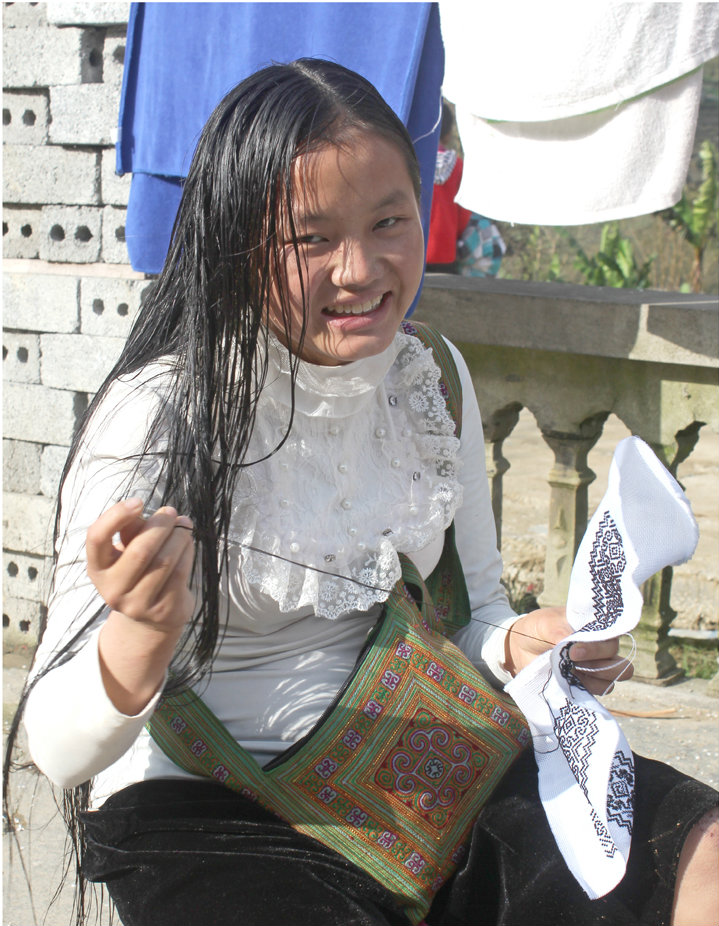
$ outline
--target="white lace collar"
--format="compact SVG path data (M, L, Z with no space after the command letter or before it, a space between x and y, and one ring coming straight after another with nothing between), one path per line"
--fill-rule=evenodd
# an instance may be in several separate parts
M275 600L283 613L311 607L318 616L334 619L351 610L366 610L385 599L402 574L398 552L412 553L426 546L449 526L461 501L461 487L455 475L459 443L439 385L439 372L432 355L416 338L400 332L384 353L339 367L300 366L295 394L295 413L291 431L284 441L290 416L290 377L285 348L272 343L267 383L260 398L248 459L260 461L244 470L238 482L231 528L231 539L240 545L239 567L248 584Z
M400 345L396 338L382 353L339 366L322 366L299 361L294 396L295 410L303 415L340 418L357 413L372 397L394 362L400 349ZM263 393L288 408L291 404L291 374L288 350L270 333L268 343L268 371Z

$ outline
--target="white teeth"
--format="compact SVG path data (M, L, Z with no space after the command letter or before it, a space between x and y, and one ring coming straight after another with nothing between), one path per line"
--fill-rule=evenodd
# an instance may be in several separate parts
M341 306L331 306L326 308L326 312L334 316L356 316L366 314L377 308L380 304L383 297L379 297L371 301L362 304Z

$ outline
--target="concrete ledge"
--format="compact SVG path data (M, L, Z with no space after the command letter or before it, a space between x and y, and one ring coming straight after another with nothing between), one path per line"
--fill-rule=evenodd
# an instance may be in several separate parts
M719 299L713 296L589 287L571 284L532 283L520 281L478 279L442 274L427 274L415 318L438 325L446 336L457 342L686 365L719 368Z

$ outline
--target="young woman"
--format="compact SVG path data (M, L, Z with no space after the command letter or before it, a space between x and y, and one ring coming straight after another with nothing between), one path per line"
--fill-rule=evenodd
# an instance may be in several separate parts
M268 67L240 84L218 105L203 133L187 180L165 269L138 319L121 358L93 402L65 468L57 524L57 565L48 622L32 671L24 715L33 761L58 785L73 790L83 875L106 883L124 924L296 924L513 923L670 922L676 865L684 836L713 805L711 791L662 766L637 759L636 837L627 877L612 895L590 903L565 869L543 817L530 751L523 755L469 820L451 866L418 899L403 894L403 871L420 878L423 860L397 850L400 826L429 827L440 842L454 822L414 813L396 789L374 832L358 806L347 806L340 825L302 817L311 801L285 779L292 762L313 786L314 812L337 812L336 765L357 753L377 761L377 772L356 774L359 795L382 792L389 746L371 734L415 648L430 647L425 678L441 679L445 667L474 680L463 701L501 699L489 686L480 699L478 667L497 687L571 631L560 608L516 618L504 595L486 479L481 424L469 374L458 352L439 337L400 327L420 284L423 266L418 164L406 130L370 84L354 73L323 60ZM348 726L342 719L351 693L367 682L387 626L401 628L395 668ZM580 677L591 691L602 692L617 675L615 640L572 654L593 672ZM429 700L417 706L407 737L427 737L429 707L439 716L452 686L423 684ZM185 735L199 701L211 711L208 729L188 738L185 754L170 759L167 740ZM428 779L442 774L440 739L450 737L451 710L431 728L436 748L423 768ZM300 765L335 724L343 743L316 764ZM691 871L704 878L702 841ZM428 607L430 590L451 608ZM656 860L647 844L661 835ZM437 630L454 631L452 648ZM522 723L505 721L521 740ZM209 771L200 764L216 749Z

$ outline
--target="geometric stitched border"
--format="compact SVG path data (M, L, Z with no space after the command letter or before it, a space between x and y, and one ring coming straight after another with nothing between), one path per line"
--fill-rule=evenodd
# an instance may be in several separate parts
M613 625L623 612L623 599L621 591L621 578L626 566L626 557L624 552L622 539L614 521L607 510L599 523L590 554L589 567L591 577L593 610L595 619L584 626L583 630L602 630Z

